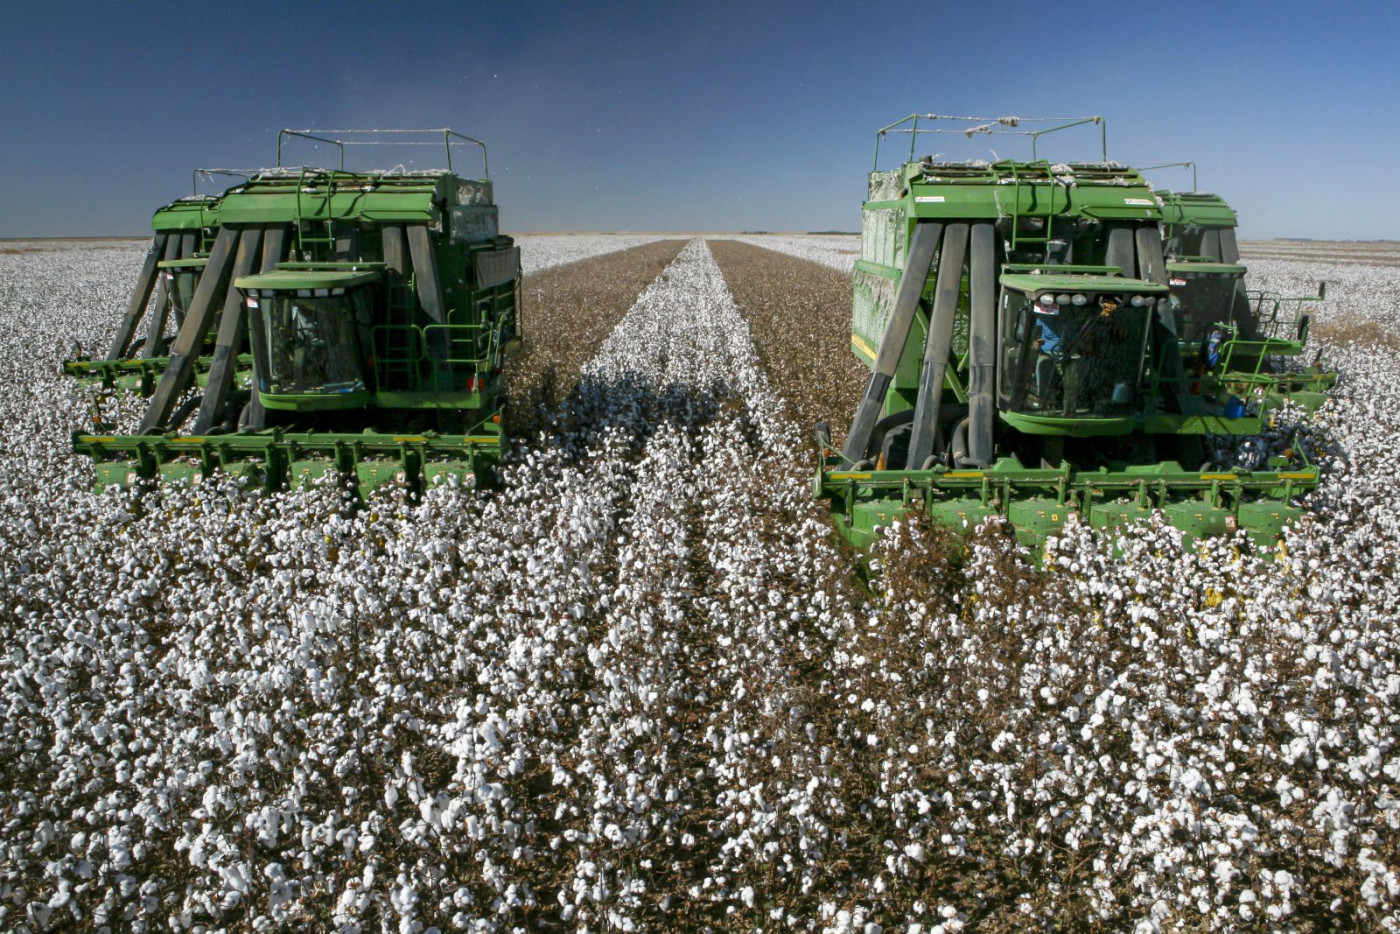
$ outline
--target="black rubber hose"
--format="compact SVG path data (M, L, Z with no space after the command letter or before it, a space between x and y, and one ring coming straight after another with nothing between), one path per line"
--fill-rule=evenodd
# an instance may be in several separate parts
M907 409L884 417L877 422L872 430L871 441L865 452L865 459L870 460L878 456L883 448L885 436L891 431L905 424L912 422L914 415L914 409ZM968 414L968 405L964 403L951 403L940 407L938 418L939 431L938 436L941 442L942 425L955 418L964 417ZM943 446L940 442L934 455L942 455Z
M968 457L968 437L970 418L964 417L957 424L954 431L951 446L951 457L953 465L957 467L967 466L966 462Z

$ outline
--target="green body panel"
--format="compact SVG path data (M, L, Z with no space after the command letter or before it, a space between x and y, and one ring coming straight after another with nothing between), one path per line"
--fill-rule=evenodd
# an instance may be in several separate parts
M218 197L198 196L181 199L159 208L153 215L150 227L156 231L177 231L200 230L218 227L219 223L219 201Z
M1214 194L1194 192L1186 193L1160 189L1153 193L1160 203L1164 233L1169 238L1180 228L1191 226L1206 228L1236 228L1238 216L1223 198Z
M226 224L261 224L282 222L294 217L309 221L343 219L361 219L379 221L431 222L440 216L437 204L448 197L447 180L456 176L386 176L379 173L348 173L331 170L284 170L261 174L225 193L220 206L220 220Z

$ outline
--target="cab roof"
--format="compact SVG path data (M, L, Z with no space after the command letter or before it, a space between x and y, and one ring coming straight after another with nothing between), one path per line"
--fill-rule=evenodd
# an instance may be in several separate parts
M1142 294L1166 294L1170 291L1167 286L1138 279L1115 276L1084 274L1049 274L1005 273L999 278L1003 286L1027 293L1047 291L1064 292L1112 292Z
M1243 276L1247 271L1247 267L1242 265L1216 262L1198 261L1170 261L1166 264L1166 268L1169 273L1202 274L1228 276Z
M346 289L378 281L380 277L379 269L279 269L268 272L240 277L235 280L235 287L245 291L269 291Z

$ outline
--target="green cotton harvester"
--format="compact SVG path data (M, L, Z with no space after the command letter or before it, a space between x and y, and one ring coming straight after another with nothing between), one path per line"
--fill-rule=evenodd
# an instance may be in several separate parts
M69 360L63 368L82 379L149 398L137 435L106 434L99 415L95 431L74 434L74 449L94 458L97 488L145 479L194 480L222 470L272 488L308 484L331 472L347 476L361 491L390 482L416 489L449 477L472 482L503 456L501 366L518 344L519 251L510 237L500 235L483 143L450 131L280 131L277 168L254 172L219 196L182 199L155 212L154 235L127 310L106 360ZM437 145L446 149L446 169L344 170L346 145ZM284 167L283 143L295 138L333 146L340 155L340 168ZM480 147L482 178L461 177L451 169L457 146ZM162 336L171 315L178 326L173 341ZM135 340L142 319L147 321L146 337Z
M1038 137L1072 126L1104 126L1097 116L1037 128L1030 118L970 118L912 115L877 132L876 161L863 211L861 251L854 274L852 349L872 370L844 444L837 449L826 426L817 426L822 458L814 482L814 494L829 501L840 529L855 545L868 545L880 527L911 511L954 527L970 527L995 514L1006 518L1020 541L1036 549L1072 515L1103 530L1161 512L1190 538L1245 530L1260 544L1272 543L1299 510L1293 500L1316 487L1319 472L1296 450L1272 457L1257 471L1208 462L1207 436L1259 436L1278 404L1281 388L1267 379L1242 385L1230 382L1220 361L1200 367L1200 342L1182 341L1163 248L1163 209L1146 181L1136 170L1108 161L1053 164L1049 161L945 162L913 158L917 133L944 132L942 120L972 121L961 133L1015 133ZM892 171L879 171L879 141L896 132L912 135L908 160Z
M1325 283L1320 283L1315 296L1288 297L1276 292L1247 289L1236 236L1237 214L1221 196L1196 191L1194 163L1186 162L1143 167L1140 171L1178 166L1192 169L1193 189L1190 193L1160 189L1153 192L1163 210L1162 225L1167 272L1180 339L1188 350L1202 347L1206 357L1217 356L1226 382L1236 386L1267 383L1274 403L1290 402L1312 413L1324 403L1338 375L1322 368L1320 351L1309 366L1288 366L1305 352L1313 307L1325 300Z

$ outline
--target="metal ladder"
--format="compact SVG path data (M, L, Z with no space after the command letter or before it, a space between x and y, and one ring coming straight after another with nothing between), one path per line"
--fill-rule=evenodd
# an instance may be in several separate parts
M304 257L319 256L323 258L330 255L335 243L333 221L329 216L329 206L332 190L333 175L325 180L325 191L319 196L327 216L320 223L324 232L323 236L311 235L304 229L305 225L317 224L315 220L303 220L303 192L307 186L308 174L304 167L299 174L296 190L296 206L293 224L297 240L297 252ZM319 252L310 249L318 245L322 248ZM314 175L321 176L325 174L318 172Z
M1053 239L1050 220L1053 213L1053 193L1050 198L1051 204L1042 210L1037 209L1038 205L1037 190L1034 182L1023 178L1015 162L1010 162L1008 166L1013 183L1010 187L1012 192L1011 223L1009 242L1009 252L1014 253L1024 249L1023 244L1041 247L1041 262L1049 262L1049 244ZM1021 221L1023 217L1040 218L1043 222L1042 235L1029 235L1021 232ZM1021 212L1022 190L1030 191L1031 208L1025 212ZM1049 161L1042 160L1047 179L1051 177Z

